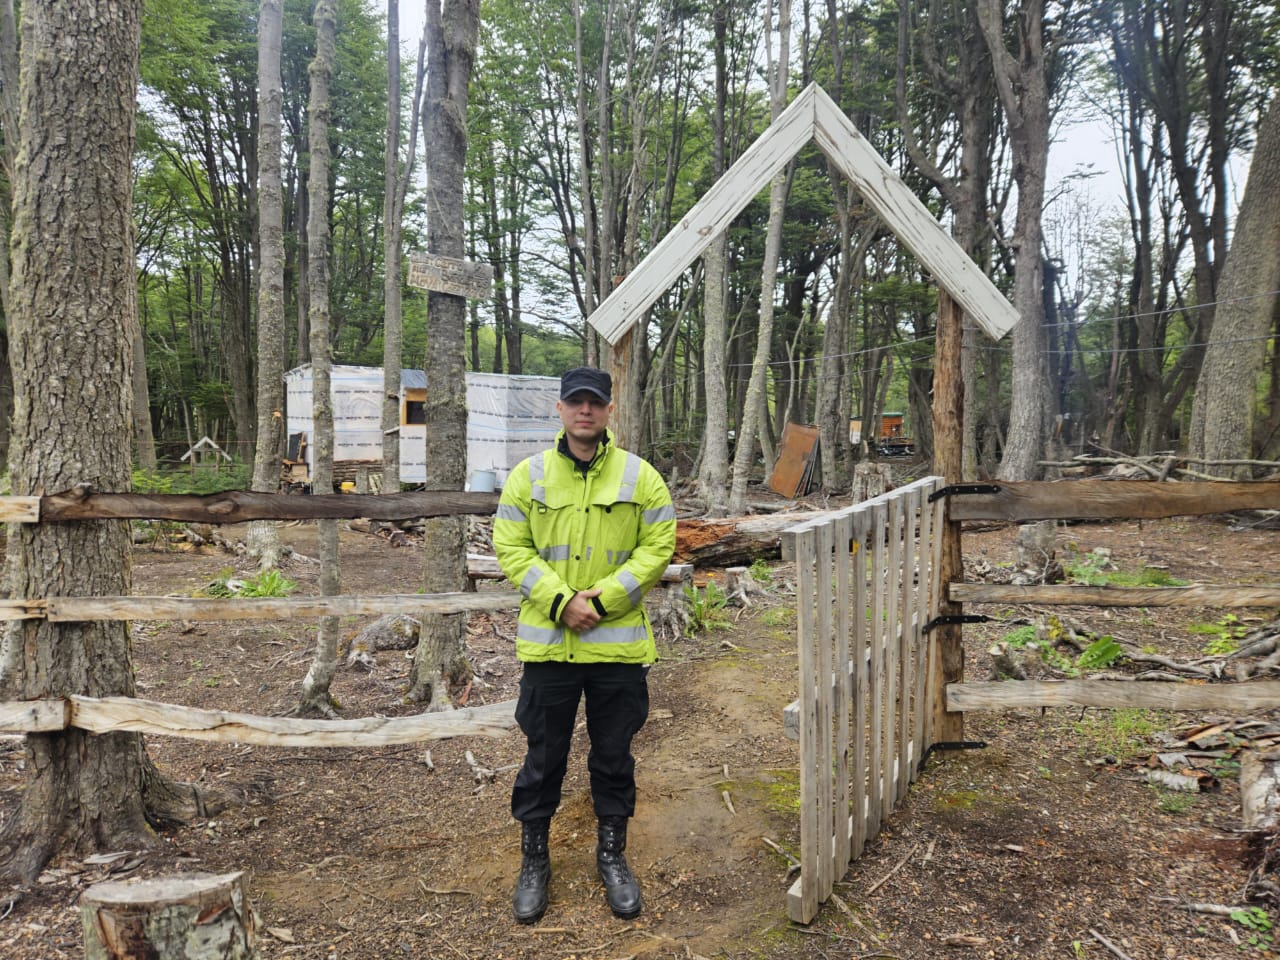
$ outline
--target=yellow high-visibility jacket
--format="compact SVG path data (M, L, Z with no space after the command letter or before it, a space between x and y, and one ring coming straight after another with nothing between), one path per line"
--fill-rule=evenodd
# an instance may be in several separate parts
M525 661L653 663L657 648L643 603L644 594L661 578L674 553L676 518L670 494L658 471L638 456L616 447L608 432L584 477L568 453L562 430L554 447L521 462L507 477L493 525L493 543L502 572L522 593L516 645L518 659ZM562 625L558 616L577 591L600 588L602 594L593 601L602 617L597 627L579 634Z

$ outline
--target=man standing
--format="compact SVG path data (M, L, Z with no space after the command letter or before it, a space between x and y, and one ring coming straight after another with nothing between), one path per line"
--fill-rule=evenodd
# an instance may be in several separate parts
M640 889L624 858L628 820L634 813L636 792L631 742L648 716L647 670L657 657L654 636L642 603L645 593L660 579L674 552L676 520L670 493L657 471L640 457L618 448L606 426L613 408L609 373L581 366L563 374L557 410L564 426L553 447L520 463L507 478L494 522L493 541L501 569L522 594L516 645L517 655L524 665L515 717L528 740L527 754L512 791L512 814L522 825L522 866L513 897L515 919L533 924L546 911L551 874L548 844L550 821L559 804L580 697L585 696L590 750L587 761L598 828L597 866L611 911L626 920L641 913Z

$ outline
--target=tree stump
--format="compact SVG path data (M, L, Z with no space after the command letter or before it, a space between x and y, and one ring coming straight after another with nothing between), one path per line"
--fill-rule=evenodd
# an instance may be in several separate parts
M243 871L220 875L203 873L135 881L107 881L88 887L80 901L86 960L251 960L256 956L254 915L245 893Z
M892 473L889 464L866 461L855 463L851 497L857 503L876 497L892 489Z

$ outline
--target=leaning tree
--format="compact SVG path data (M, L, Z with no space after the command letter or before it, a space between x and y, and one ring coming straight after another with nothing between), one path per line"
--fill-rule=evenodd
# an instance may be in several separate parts
M9 322L15 393L10 469L11 490L16 495L50 494L86 484L109 491L127 490L130 481L131 335L136 318L131 179L141 0L27 0L23 3L17 163L12 171L14 203ZM58 849L135 849L152 844L151 822L195 814L198 796L163 779L147 759L141 735L134 733L96 735L72 729L26 736L28 779L19 808L0 833L0 873L29 882ZM26 621L13 622L5 637L0 696L27 699L135 694L128 628L119 623ZM129 527L122 520L15 526L8 539L6 586L13 597L129 594Z

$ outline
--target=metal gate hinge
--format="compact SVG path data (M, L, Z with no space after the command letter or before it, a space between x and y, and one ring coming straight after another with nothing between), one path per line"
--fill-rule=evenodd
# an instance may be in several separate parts
M1002 489L1000 485L992 483L961 483L949 485L935 491L928 496L928 502L932 503L943 497L953 495L980 494L995 494L1000 493Z
M986 615L972 614L954 614L952 615L940 615L928 621L923 628L923 632L927 633L936 626L972 623L980 623L991 622L994 618Z

